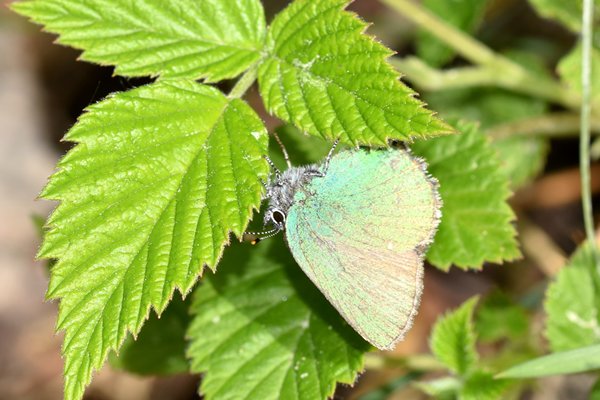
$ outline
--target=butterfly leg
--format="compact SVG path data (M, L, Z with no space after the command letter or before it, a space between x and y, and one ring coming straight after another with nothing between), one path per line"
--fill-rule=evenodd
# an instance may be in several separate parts
M266 155L263 156L270 166L272 170L275 174L277 179L281 176L281 172L280 171L275 165L271 159Z
M339 142L339 138L335 140L332 147L329 152L325 160L322 172L323 176L326 174L329 167L329 164L335 150Z

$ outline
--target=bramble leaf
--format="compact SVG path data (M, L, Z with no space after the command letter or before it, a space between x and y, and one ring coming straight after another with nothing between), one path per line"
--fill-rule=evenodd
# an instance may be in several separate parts
M446 270L453 264L462 268L481 268L484 261L499 263L517 258L520 254L515 237L517 233L511 223L515 216L506 201L510 194L507 178L500 169L499 163L485 136L471 123L460 122L455 126L462 134L416 142L411 146L415 154L424 157L429 166L428 170L440 182L440 193L443 201L441 222L433 243L427 254L427 260L437 267Z
M449 24L467 33L471 33L475 30L483 16L488 1L484 0L424 0L423 4L428 10ZM452 59L454 54L454 50L439 40L434 35L423 29L419 29L415 44L418 56L427 62L431 66L438 67L443 65Z
M574 255L567 266L561 269L556 279L548 288L546 293L545 310L548 315L545 333L551 348L554 352L574 349L600 343L600 320L598 312L598 295L594 286L595 274L595 265L593 257L588 246L583 245Z
M478 356L475 347L475 343L476 339L474 329L473 314L478 298L474 297L465 302L457 309L440 318L434 325L430 340L430 346L434 355L452 371L460 376L469 374L476 364Z
M118 348L129 332L137 335L152 307L162 313L177 287L183 293L188 292L206 265L214 269L231 230L240 237L254 209L260 205L262 186L259 179L266 179L269 167L263 158L267 151L267 135L262 122L249 106L239 99L231 100L215 89L189 80L162 80L128 92L119 93L89 107L65 138L78 144L61 161L42 194L44 198L62 201L48 221L50 228L40 252L40 257L60 259L53 268L47 296L51 299L61 299L57 328L66 331L63 347L65 362L65 398L80 399L94 369L100 368L109 350Z
M352 383L363 366L363 354L371 347L347 325L297 265L291 256L281 237L277 237L253 247L247 244L233 245L226 252L220 266L220 273L203 279L203 285L196 290L192 311L195 315L188 333L192 341L187 354L192 360L192 372L205 372L200 390L207 398L248 399L324 399L333 394L336 382Z
M342 10L349 0L297 0L275 17L267 36L267 55L258 72L260 92L267 109L278 117L311 134L332 140L338 138L347 143L373 145L387 145L387 138L405 139L432 136L453 132L448 126L423 107L423 103L414 98L414 92L398 80L399 75L385 60L393 52L362 33L367 25L351 13Z
M43 25L45 30L59 35L58 42L83 50L81 59L103 65L114 65L116 74L127 76L160 76L199 78L212 82L235 77L259 59L263 46L266 29L263 9L259 0L160 0L115 1L93 0L28 0L11 4L14 10Z

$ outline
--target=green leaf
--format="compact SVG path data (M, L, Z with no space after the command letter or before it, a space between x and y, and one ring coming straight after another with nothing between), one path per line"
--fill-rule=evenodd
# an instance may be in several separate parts
M476 296L463 303L458 309L457 309L440 318L434 325L430 340L430 347L434 355L452 371L460 376L469 374L475 366L478 358L475 346L476 339L474 329L473 316L473 312L478 300Z
M431 12L449 24L467 33L473 33L476 28L479 24L482 18L487 5L487 0L424 0L422 4ZM422 29L418 31L417 39L415 43L418 56L423 59L432 66L438 67L443 65L450 61L455 54L454 50L446 45L426 30Z
M455 127L463 134L436 138L415 143L412 148L416 154L425 158L430 173L440 181L440 192L443 202L441 223L433 243L427 254L428 261L439 268L446 270L453 264L463 268L480 268L485 261L499 263L517 258L520 254L515 237L516 231L510 222L515 218L506 201L510 194L507 180L494 153L487 140L472 123L460 122Z
M267 178L268 166L263 157L267 150L267 135L262 122L249 106L240 100L230 100L217 90L190 80L164 80L119 94L91 106L68 133L65 139L79 143L59 163L59 168L42 193L42 197L62 201L47 223L53 229L47 234L39 255L45 258L59 258L53 269L47 295L51 299L61 298L57 328L66 331L63 347L65 362L65 398L79 399L91 378L92 370L100 368L110 349L118 348L130 330L135 336L148 316L152 305L160 314L170 300L176 287L184 294L189 291L206 265L214 269L231 230L241 237L254 208L259 207L262 187L260 180Z
M588 246L583 245L574 255L567 266L561 269L556 279L549 287L546 293L545 310L548 315L545 334L553 351L562 351L600 343L600 322L598 312L598 296L594 286L595 265L593 257Z
M579 42L569 53L560 60L557 69L562 81L566 83L569 87L581 95L582 90L581 77L581 72L582 50L581 42ZM596 47L592 47L591 51L592 63L591 77L592 91L592 102L600 102L600 49Z
M422 103L414 98L414 92L398 80L399 75L385 60L393 52L362 33L367 25L351 13L342 10L349 0L297 0L275 17L267 36L267 55L258 72L260 92L267 109L278 117L313 135L332 140L338 138L347 143L373 145L387 145L387 138L405 139L438 135L453 132L449 127L424 108Z
M502 394L508 386L508 381L504 380L495 379L491 373L484 371L474 371L465 381L460 391L458 398L461 400L493 400L502 398Z
M160 318L153 313L143 327L136 339L129 335L121 347L118 355L111 353L109 359L111 367L142 375L169 375L189 372L189 363L185 355L187 344L184 336L191 318L188 312L188 302L182 300L180 296L175 296L160 317Z
M491 142L491 146L495 150L500 161L502 170L505 172L510 182L511 188L515 189L524 186L543 171L550 148L548 140L543 137L534 137L512 136L511 137L496 139Z
M515 366L496 375L499 378L527 378L577 373L600 369L600 345L585 347L552 354L537 358Z
M529 319L525 309L511 301L503 292L497 291L486 297L480 304L476 318L476 330L481 341L491 342L503 339L508 339L515 341L527 336L529 325Z
M262 6L259 0L160 0L115 1L95 0L30 0L13 3L12 8L19 13L44 26L45 30L59 35L58 42L83 50L82 59L104 65L116 65L115 73L124 76L135 76L158 75L175 77L203 78L212 82L237 76L260 58L266 29Z
M276 237L253 247L247 244L235 245L226 251L219 274L206 279L196 292L193 307L194 319L188 332L191 342L188 354L192 361L192 371L205 373L200 390L209 399L324 399L333 394L336 382L352 383L363 366L363 353L370 348L342 319L295 263L281 237Z

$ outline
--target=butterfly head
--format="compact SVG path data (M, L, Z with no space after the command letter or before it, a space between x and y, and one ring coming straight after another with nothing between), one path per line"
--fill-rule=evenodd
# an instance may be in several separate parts
M265 212L263 221L265 230L261 232L246 232L247 241L254 244L273 236L285 230L286 219L288 210L292 206L295 193L314 176L313 170L306 167L292 167L282 173L276 171L273 178L265 185L266 191L265 199L268 199L268 206Z
M264 157L271 167L273 173L267 183L263 182L266 192L264 199L268 199L268 207L264 215L264 227L272 228L261 232L246 232L247 237L252 238L249 240L252 244L256 244L262 240L275 235L285 230L286 219L288 211L293 204L295 195L298 190L302 190L311 180L317 177L325 177L330 160L336 147L338 140L336 140L325 160L321 165L310 165L298 167L291 167L287 153L283 147L284 157L288 164L288 169L282 172L274 164L267 156ZM279 138L275 136L278 141L279 143Z
M275 207L271 207L265 212L264 221L264 226L271 225L275 229L279 231L284 230L285 226L285 222L286 216L285 212Z

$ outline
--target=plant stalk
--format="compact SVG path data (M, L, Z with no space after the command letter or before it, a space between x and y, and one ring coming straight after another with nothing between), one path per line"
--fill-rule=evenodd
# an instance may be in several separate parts
M584 0L583 5L582 28L582 54L581 71L582 93L580 136L580 167L582 198L583 216L586 235L587 239L595 260L597 274L600 276L600 258L598 252L595 236L591 194L590 169L590 137L591 125L590 121L591 111L591 51L593 27L593 0Z
M512 136L535 137L539 136L548 138L561 137L573 137L580 134L580 129L581 115L569 112L556 112L522 119L494 126L485 131L489 136L495 139L507 138ZM596 135L600 134L600 119L594 118L590 118L590 125L591 132Z
M255 63L241 76L232 89L229 94L227 98L233 99L242 97L257 79L257 72L259 63Z

